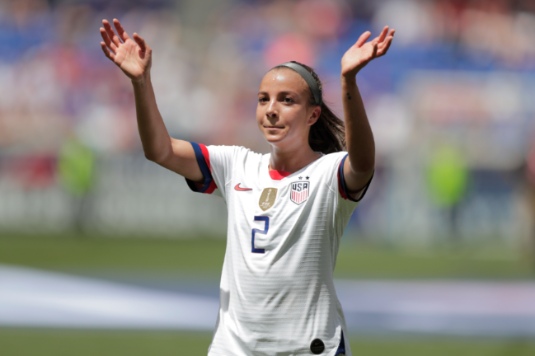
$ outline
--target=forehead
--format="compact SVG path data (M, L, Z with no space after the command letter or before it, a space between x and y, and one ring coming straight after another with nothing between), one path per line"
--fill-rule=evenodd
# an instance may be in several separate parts
M306 81L296 72L291 69L287 68L274 68L265 74L260 84L260 92L278 91L282 90L287 91L301 92L305 92L309 90Z

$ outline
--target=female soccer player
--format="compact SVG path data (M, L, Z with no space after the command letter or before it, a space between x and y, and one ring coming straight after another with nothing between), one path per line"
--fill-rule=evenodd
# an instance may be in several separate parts
M341 61L341 82L343 97L344 122L338 119L323 102L321 82L311 68L296 62L283 63L269 70L260 83L256 116L259 129L272 148L270 154L260 154L238 146L207 146L170 137L158 109L150 77L152 50L138 34L128 35L118 20L113 19L114 29L107 20L103 20L101 47L105 55L131 79L134 91L139 132L146 158L185 177L192 190L205 193L217 192L225 199L228 210L227 244L220 286L220 308L216 328L208 355L350 355L349 344L343 339L347 332L343 313L334 288L333 273L341 236L359 200L363 197L374 172L374 140L356 82L356 74L370 61L387 53L395 31L385 26L379 36L370 41L370 32L365 32L344 55Z

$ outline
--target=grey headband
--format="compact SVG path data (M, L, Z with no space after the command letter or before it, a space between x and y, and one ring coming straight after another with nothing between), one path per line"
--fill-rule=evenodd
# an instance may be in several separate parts
M315 79L309 71L304 67L298 63L292 61L288 62L278 65L277 67L286 67L291 69L298 73L306 82L311 90L315 105L322 105L322 98L321 91Z

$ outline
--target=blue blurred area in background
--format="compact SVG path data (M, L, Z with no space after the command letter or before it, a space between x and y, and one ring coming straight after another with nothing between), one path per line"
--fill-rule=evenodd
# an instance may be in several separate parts
M43 232L80 231L113 234L183 235L191 233L223 235L225 220L224 203L189 193L183 180L144 160L137 131L130 81L101 53L99 30L102 18L120 18L128 32L141 34L153 49L153 80L160 108L171 135L208 144L237 144L261 151L267 150L254 121L257 88L263 74L274 64L297 59L316 68L323 80L326 100L340 114L339 62L343 53L367 29L376 35L385 24L398 30L389 54L366 67L358 78L376 139L378 167L374 182L351 223L354 238L369 238L412 247L440 243L471 244L492 242L522 250L534 250L535 119L535 1L492 1L414 0L200 1L11 0L0 3L0 226L0 231ZM92 158L69 150L73 142L90 150Z

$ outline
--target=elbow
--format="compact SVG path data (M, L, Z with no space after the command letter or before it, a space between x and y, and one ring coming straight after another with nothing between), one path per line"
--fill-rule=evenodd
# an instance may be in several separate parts
M160 165L164 165L170 158L173 154L173 150L172 146L171 141L162 143L143 144L143 149L144 155L147 160L151 161Z
M169 156L167 154L159 153L152 151L144 150L144 155L146 159L150 161L158 164L161 165L167 160L165 159Z
M157 163L157 157L153 154L145 151L144 154L145 158L150 161Z

